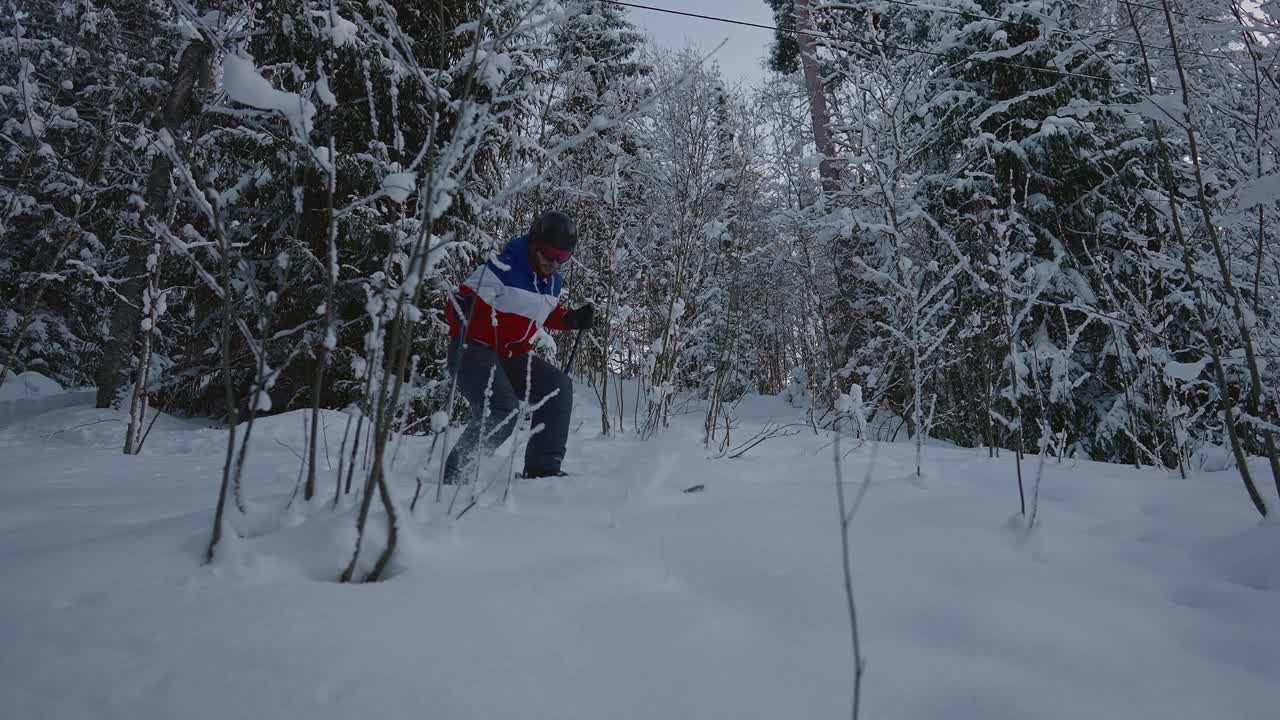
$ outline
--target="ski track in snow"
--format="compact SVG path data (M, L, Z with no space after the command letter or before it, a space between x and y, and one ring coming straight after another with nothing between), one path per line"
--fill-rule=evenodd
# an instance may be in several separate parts
M566 478L518 481L504 506L500 484L460 521L449 523L434 502L402 522L402 544L388 581L373 585L337 585L354 540L352 501L331 510L334 474L322 465L317 502L282 513L297 476L305 416L293 413L258 420L244 482L250 512L231 521L243 537L229 538L214 566L200 565L223 462L225 433L206 422L162 417L140 457L121 456L122 414L52 399L26 409L0 430L0 717L9 718L656 718L808 718L848 716L852 671L829 438L810 433L764 442L738 460L717 459L700 445L701 416L677 416L669 433L646 443L630 437L599 438L589 429L599 415L585 387L579 391ZM871 489L852 527L852 562L865 658L863 718L1275 718L1280 712L1280 523L1256 521L1234 472L1207 473L1185 480L1157 470L1051 459L1045 466L1038 527L1028 535L1012 521L1018 501L1011 457L935 445L927 448L924 479L912 477L912 445L889 443L877 451ZM743 440L766 420L799 416L776 398L757 398L741 406ZM403 445L392 483L406 506L425 443L413 437ZM848 454L844 475L852 492L861 483L870 454L865 446ZM369 568L380 548L385 517L372 520L360 567ZM325 414L330 455L336 460L345 416ZM1033 456L1023 465L1029 495L1037 464ZM505 447L485 474L508 467ZM695 482L707 484L702 494L679 492Z

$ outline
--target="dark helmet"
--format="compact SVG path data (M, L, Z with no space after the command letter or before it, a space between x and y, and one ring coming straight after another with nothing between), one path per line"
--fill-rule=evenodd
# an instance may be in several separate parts
M575 223L565 214L556 210L548 210L541 213L534 221L529 232L530 242L535 245L541 244L570 251L575 249L578 241L578 237Z

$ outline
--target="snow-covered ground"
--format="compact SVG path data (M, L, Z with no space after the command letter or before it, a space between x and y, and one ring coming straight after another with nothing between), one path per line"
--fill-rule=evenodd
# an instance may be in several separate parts
M304 417L296 412L260 421L246 479L251 514L233 519L242 532L213 567L200 565L223 459L225 434L207 422L162 417L140 457L121 456L122 417L90 405L25 404L0 431L0 718L183 718L847 718L852 670L829 437L809 433L765 442L737 460L717 459L700 445L701 416L686 415L658 440L602 439L591 429L599 414L581 389L565 479L516 482L510 503L487 499L455 523L432 503L407 522L393 578L373 585L337 585L355 534L350 503L333 512L326 502L282 513L297 475ZM1083 462L1046 465L1037 530L1028 536L1011 521L1018 504L1012 458L988 459L985 452L931 446L925 480L912 479L910 444L882 444L875 453L870 491L853 523L852 562L866 670L862 717L904 719L1082 718L1275 719L1280 713L1280 524L1257 520L1234 472L1205 473L1186 481L1162 472ZM798 416L778 399L760 398L744 403L735 437L745 439L765 422ZM425 446L415 438L401 448L394 486L400 499L411 495L413 469ZM862 480L872 452L846 444L845 477L851 493ZM328 451L336 457L343 416L328 415ZM322 497L331 497L333 473L326 473ZM1275 504L1269 474L1257 473ZM697 482L706 492L681 493Z

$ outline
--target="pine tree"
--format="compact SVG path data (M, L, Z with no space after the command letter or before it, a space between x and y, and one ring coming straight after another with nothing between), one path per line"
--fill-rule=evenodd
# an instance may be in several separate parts
M145 157L134 150L164 87L175 44L175 24L157 5L109 0L83 1L70 4L28 0L0 18L0 177L0 233L6 238L0 250L0 367L37 370L68 386L91 384L100 356L104 311L128 281L120 264L130 237L137 235L143 190L137 179L146 175Z
M989 314L1005 338L1003 395L1006 401L1005 418L1020 447L1041 437L1042 422L1090 448L1097 443L1089 434L1113 408L1125 406L1124 389L1132 384L1132 365L1103 368L1083 358L1107 357L1106 347L1118 331L1127 347L1135 341L1123 330L1098 321L1078 339L1073 332L1110 311L1099 300L1101 277L1140 234L1115 208L1130 206L1148 189L1155 155L1122 108L1138 103L1134 63L1100 41L1072 30L1080 26L1076 13L1065 1L1003 2L992 0L979 4L981 14L1000 20L967 19L939 42L948 62L940 81L951 89L936 98L921 117L940 137L934 156L937 166L925 181L940 200L930 211L973 261L979 291L995 293L994 303L973 294L963 313ZM1076 377L1092 376L1069 400L1046 404L1032 392L1036 386L1025 374L1038 366L1035 357L1071 346ZM1136 435L1128 441L1108 438L1123 447L1136 440ZM1126 434L1110 424L1113 436Z

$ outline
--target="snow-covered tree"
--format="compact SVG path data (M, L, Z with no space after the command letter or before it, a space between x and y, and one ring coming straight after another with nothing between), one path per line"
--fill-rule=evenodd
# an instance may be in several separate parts
M118 296L140 288L141 278L128 276L121 264L132 239L142 232L140 219L146 196L145 130L167 84L181 36L170 9L160 5L107 0L60 3L31 0L8 5L0 17L0 142L0 234L6 238L0 250L0 367L41 371L65 385L91 384L102 350L104 312Z

